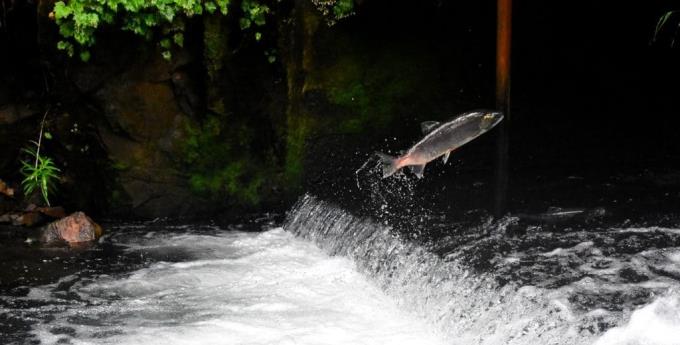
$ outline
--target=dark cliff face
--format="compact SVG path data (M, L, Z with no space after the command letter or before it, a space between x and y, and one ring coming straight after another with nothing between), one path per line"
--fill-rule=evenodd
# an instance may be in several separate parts
M57 199L66 206L110 215L150 217L211 215L238 206L246 208L283 207L305 189L355 203L368 198L354 175L374 151L398 151L418 140L420 121L445 119L470 109L493 106L495 30L495 4L491 2L398 1L376 0L356 1L356 14L330 26L309 0L283 2L268 25L264 43L245 40L235 20L214 16L191 20L185 48L174 53L172 62L162 60L156 46L111 29L101 33L89 64L66 58L55 50L56 26L48 18L51 2L11 2L0 27L0 43L8 54L2 54L0 82L0 177L16 183L20 148L35 137L42 113L50 104L47 126L55 135L45 148L66 171ZM598 2L515 4L514 13L511 145L511 166L517 182L510 190L524 200L552 197L557 204L590 197L554 198L547 192L524 193L528 189L572 177L594 176L600 182L614 176L664 176L678 169L680 151L675 135L680 107L674 100L680 68L677 49L669 46L675 34L666 30L652 43L656 21L672 4ZM492 131L454 154L447 167L437 162L425 170L426 179L413 186L429 203L458 209L488 208L492 197L496 134ZM272 64L266 60L273 48L277 58ZM537 176L549 176L546 181L531 182Z

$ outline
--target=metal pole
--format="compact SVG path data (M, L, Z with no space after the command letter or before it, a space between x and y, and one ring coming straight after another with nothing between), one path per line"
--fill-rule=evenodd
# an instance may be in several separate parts
M499 129L499 134L497 148L495 186L495 198L494 213L496 217L501 217L507 208L508 180L509 126L511 121L510 106L510 73L511 51L511 32L512 0L497 0L497 30L496 63L496 108L504 112L504 119Z

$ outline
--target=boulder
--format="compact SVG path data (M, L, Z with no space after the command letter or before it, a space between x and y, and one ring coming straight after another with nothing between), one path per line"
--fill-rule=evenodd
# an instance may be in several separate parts
M187 73L177 71L177 66L163 60L158 51L137 59L116 76L105 80L92 95L92 99L102 107L105 121L98 125L98 136L116 169L118 188L112 202L111 208L128 215L131 213L138 217L149 218L190 215L193 210L202 208L201 199L194 195L180 164L185 147L187 125L194 121L188 113L194 99L193 92L194 82ZM182 105L179 99L189 99Z
M0 194L3 194L9 197L13 197L14 195L14 190L7 185L4 181L0 179Z
M64 241L71 244L94 241L102 235L102 228L90 218L82 212L77 212L49 224L42 229L40 239L42 243L49 244Z

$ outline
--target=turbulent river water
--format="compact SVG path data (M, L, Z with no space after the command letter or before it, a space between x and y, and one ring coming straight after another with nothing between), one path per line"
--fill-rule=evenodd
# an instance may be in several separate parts
M5 309L1 312L20 315L35 322L29 332L35 340L45 344L412 344L442 344L441 340L424 321L415 318L399 309L394 301L355 269L353 264L348 258L328 256L313 244L279 228L261 232L247 232L201 227L179 227L152 233L146 229L122 228L118 235L108 240L124 248L123 256L148 256L142 267L129 273L103 274L96 272L83 272L63 278L57 283L33 288L15 304L33 302L29 308Z
M327 203L306 195L289 214L283 227L270 226L263 231L248 232L229 227L203 226L118 226L105 237L92 255L73 259L54 257L46 260L77 266L73 273L50 284L16 288L0 297L0 325L4 343L25 344L441 344L628 344L679 345L680 337L680 229L660 228L634 228L612 229L596 234L575 234L550 240L554 247L497 249L489 258L492 268L478 269L464 253L488 249L489 236L445 247L426 246L408 239L386 225L352 215ZM630 253L609 248L607 239L626 241L632 238L662 241L666 245L648 246L646 250ZM488 226L503 227L504 222Z

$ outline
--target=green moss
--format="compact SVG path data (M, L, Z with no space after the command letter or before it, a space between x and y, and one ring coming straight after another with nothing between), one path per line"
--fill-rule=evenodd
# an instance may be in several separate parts
M305 143L313 136L322 136L330 134L362 134L386 131L393 126L400 126L401 121L418 115L425 95L433 94L432 73L428 67L436 64L418 52L411 54L405 53L397 46L378 50L368 41L359 41L349 36L339 35L324 46L325 54L317 56L318 60L310 60L302 88L305 93L325 95L327 102L318 102L307 108L304 95L299 98L302 106L295 107L288 113L286 139L287 147L285 173L289 186L298 186L304 171L304 158L308 155Z
M300 179L302 175L305 150L305 144L308 138L313 132L315 126L315 122L313 118L306 114L298 114L300 115L288 117L288 130L286 138L286 146L287 150L286 155L285 176L287 184L292 187L299 185Z
M415 73L404 73L410 71L408 66L413 63L407 59L401 60L386 56L379 57L372 62L361 54L345 56L330 68L325 70L320 78L326 89L329 102L346 110L343 117L339 120L337 129L343 132L358 133L376 128L384 128L392 124L399 104L410 97L414 90L419 89L420 77Z
M254 137L251 128L244 123L233 123L222 120L215 116L210 116L201 125L193 124L186 124L187 137L184 143L183 160L188 176L189 184L194 191L209 198L219 201L229 199L238 203L250 205L259 205L262 200L262 187L265 181L273 175L269 161L258 158L248 149Z
M119 161L121 160L117 160L113 162L111 166L114 170L119 171L125 171L131 168L131 167L127 162Z
M212 15L204 17L204 32L203 36L205 65L207 73L211 80L216 80L222 68L227 50L227 38L225 34L225 25L223 25L223 18L216 15Z

